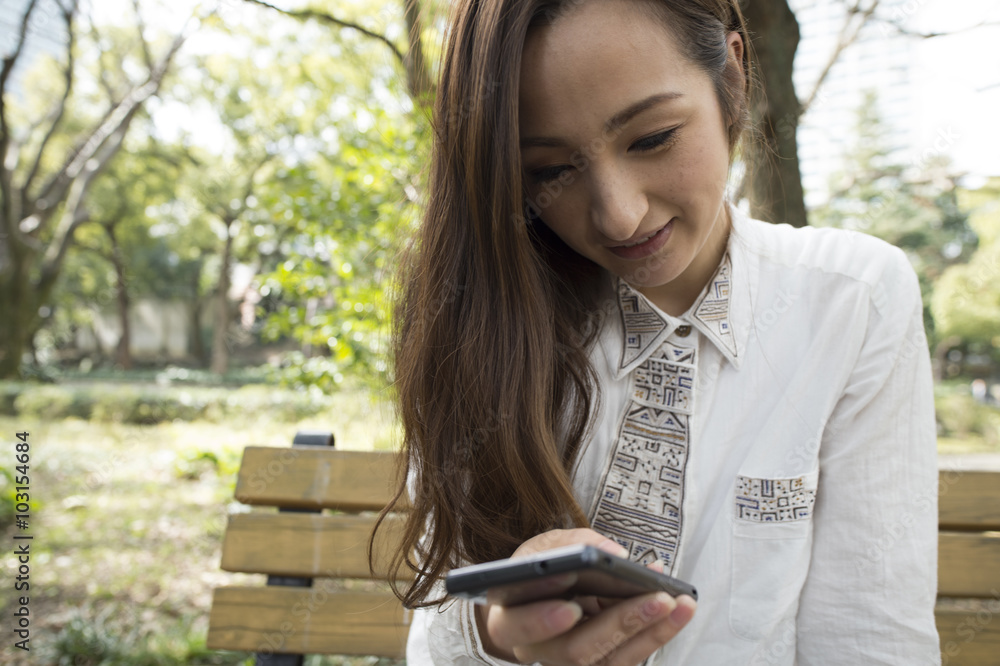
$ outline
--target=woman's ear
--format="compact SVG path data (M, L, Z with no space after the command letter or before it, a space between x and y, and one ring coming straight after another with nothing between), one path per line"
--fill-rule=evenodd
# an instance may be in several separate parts
M739 69L741 74L745 75L744 68L744 51L745 45L741 36L738 32L734 31L728 34L726 40L727 51L728 55L727 60L735 64ZM727 66L730 66L727 62Z

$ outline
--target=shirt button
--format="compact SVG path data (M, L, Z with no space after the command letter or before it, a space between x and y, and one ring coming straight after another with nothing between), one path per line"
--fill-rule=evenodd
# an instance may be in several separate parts
M692 329L690 325L682 325L677 328L675 332L679 337L686 337L690 334Z

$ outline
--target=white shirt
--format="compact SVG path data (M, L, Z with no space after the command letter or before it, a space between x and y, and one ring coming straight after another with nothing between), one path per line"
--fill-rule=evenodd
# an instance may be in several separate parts
M636 560L664 559L669 572L699 589L698 609L690 623L647 662L659 666L690 665L941 664L934 618L937 547L937 462L931 377L918 281L902 251L870 236L835 229L795 228L752 220L731 206L733 225L725 258L699 298L684 315L672 318L620 280L602 301L603 326L590 356L602 384L594 427L577 460L573 487L597 530L624 544ZM414 611L407 656L408 664L508 663L484 654L470 602L456 601L437 609Z

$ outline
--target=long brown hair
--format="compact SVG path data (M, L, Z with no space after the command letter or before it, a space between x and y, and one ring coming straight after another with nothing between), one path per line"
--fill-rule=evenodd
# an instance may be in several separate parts
M566 247L526 205L519 150L518 96L522 49L530 27L552 23L583 0L459 0L453 10L434 111L434 138L427 207L420 230L401 260L393 342L398 408L404 431L404 464L395 501L381 515L378 524L407 495L411 497L400 548L390 565L393 587L407 607L433 604L431 588L450 567L508 557L526 539L553 528L589 525L575 498L569 474L601 395L587 352L601 324L595 306L600 276L598 267ZM736 0L639 0L665 21L686 57L703 68L714 81L733 150L746 121L749 62L747 33ZM726 34L737 30L745 40L743 68L727 66ZM400 592L397 578L405 566L417 575L404 594Z

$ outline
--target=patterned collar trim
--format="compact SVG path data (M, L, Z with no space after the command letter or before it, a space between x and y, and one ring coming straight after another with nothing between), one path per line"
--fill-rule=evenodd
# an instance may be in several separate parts
M729 251L727 251L715 273L691 308L682 317L671 317L654 306L649 300L621 278L617 278L616 283L619 307L624 331L622 348L617 375L618 379L623 377L645 361L654 350L680 327L686 324L690 324L711 340L723 355L738 368L741 360L741 350L735 334L731 314L731 302L733 269Z

